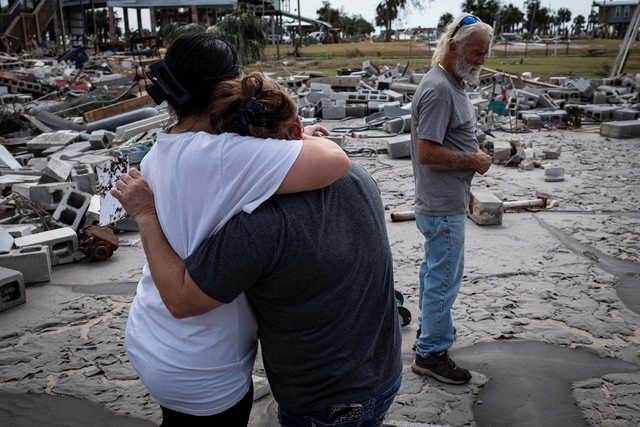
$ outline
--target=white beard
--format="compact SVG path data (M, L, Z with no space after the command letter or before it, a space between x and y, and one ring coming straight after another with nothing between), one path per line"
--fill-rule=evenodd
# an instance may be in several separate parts
M475 66L467 62L463 52L460 51L457 56L455 65L454 69L457 76L464 80L470 85L474 85L478 81L482 66Z

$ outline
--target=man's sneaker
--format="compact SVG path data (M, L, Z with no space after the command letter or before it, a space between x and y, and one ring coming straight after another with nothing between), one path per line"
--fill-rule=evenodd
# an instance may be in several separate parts
M417 353L412 366L412 371L418 374L431 376L440 381L449 384L465 384L471 379L472 375L467 369L456 366L455 362L449 357L446 350L436 353L431 353L424 358Z
M418 344L418 340L421 333L421 329L418 329L416 334L416 338L412 347L412 351L416 351ZM457 332L457 331L454 325L454 339L456 338Z

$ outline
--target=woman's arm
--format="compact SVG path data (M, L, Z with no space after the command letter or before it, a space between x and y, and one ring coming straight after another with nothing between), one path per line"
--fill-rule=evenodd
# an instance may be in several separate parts
M147 182L137 169L133 169L122 175L110 192L123 206L129 215L137 222L148 265L154 282L167 309L175 318L183 318L203 314L224 304L207 295L197 286L188 273L184 262L173 249L169 243L161 227L156 213L153 193Z
M322 188L331 184L348 172L351 167L351 161L339 145L332 141L316 136L309 136L307 132L309 128L313 128L313 134L323 133L328 135L328 131L320 126L306 127L305 131L301 138L303 142L302 150L277 191L276 194L294 193Z

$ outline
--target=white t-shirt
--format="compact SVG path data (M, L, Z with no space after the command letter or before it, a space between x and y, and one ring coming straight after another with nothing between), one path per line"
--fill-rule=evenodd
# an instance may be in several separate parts
M203 315L184 319L173 318L162 301L145 262L137 293L130 310L126 331L126 348L131 363L153 398L164 407L197 416L213 415L231 407L241 399L249 389L253 364L257 348L257 321L244 294L235 300ZM277 190L300 153L302 142L251 138L229 133L217 135L200 132L177 134L160 133L155 144L141 162L141 172L154 191L156 208L162 228L174 250L184 259L205 239L212 235L240 210L250 213Z

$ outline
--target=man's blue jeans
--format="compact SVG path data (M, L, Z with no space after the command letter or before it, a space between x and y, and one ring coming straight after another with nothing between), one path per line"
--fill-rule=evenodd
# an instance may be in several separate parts
M421 331L416 351L420 356L425 357L428 353L437 352L448 349L453 345L454 335L451 308L455 301L462 282L464 267L464 254L465 232L467 218L466 214L447 216L430 216L415 214L417 226L425 238L424 249L425 251L419 274L419 305L421 310L418 320L418 326Z
M294 414L279 408L278 413L279 422L281 427L376 427L381 426L388 411L401 385L402 377L401 375L394 384L386 391L371 399L360 403L363 407L363 414L360 419L341 422L327 422L327 411L317 411L300 414ZM346 403L355 403L353 402L343 402Z

